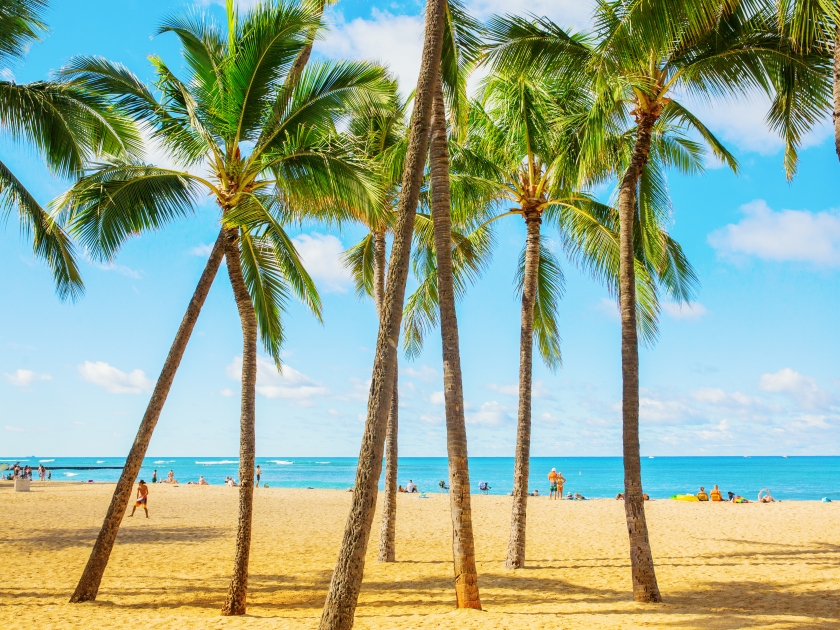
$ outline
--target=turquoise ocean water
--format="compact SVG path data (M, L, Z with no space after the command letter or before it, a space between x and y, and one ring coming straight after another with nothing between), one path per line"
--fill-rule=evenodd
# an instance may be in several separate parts
M695 493L701 484L708 490L717 482L723 492L731 491L751 499L763 488L769 488L776 498L784 500L815 500L825 497L840 501L840 457L776 457L658 457L642 459L644 489L653 498L665 498L677 493ZM622 458L573 457L531 458L530 488L548 494L547 473L555 466L567 480L564 490L594 498L612 497L623 490ZM357 458L330 458L258 457L257 462L262 468L262 480L272 487L346 489L354 484ZM222 484L226 476L238 477L238 459L234 457L158 457L145 460L139 476L149 482L155 468L160 479L171 469L181 484L197 480L202 474L211 485ZM62 470L60 466L122 466L125 458L65 458L40 456L26 458L0 457L0 463L20 462L36 468L40 461L52 469L52 481L75 481L114 482L119 478L120 470ZM399 483L405 485L411 478L422 491L437 492L439 480L448 480L447 458L399 458ZM512 490L513 458L470 458L470 473L473 492L478 492L479 483L486 480L491 486L491 494L507 494Z

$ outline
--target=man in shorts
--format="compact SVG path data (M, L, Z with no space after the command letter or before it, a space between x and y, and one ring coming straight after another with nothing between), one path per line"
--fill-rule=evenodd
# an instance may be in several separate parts
M146 513L146 517L149 518L149 515L147 507L148 487L142 479L138 482L137 498L131 513L129 517L133 516L137 508L138 507L142 507Z
M557 481L559 476L557 473L555 468L552 468L550 473L548 475L548 479L550 483L550 490L549 499L558 499L558 488Z
M261 474L261 468L258 464L256 470L256 482L255 487L259 487L260 480Z

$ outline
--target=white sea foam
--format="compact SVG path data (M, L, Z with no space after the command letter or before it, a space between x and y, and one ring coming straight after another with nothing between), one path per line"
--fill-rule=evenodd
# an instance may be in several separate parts
M96 463L98 464L105 463L105 460L97 460Z
M56 460L54 459L42 459L38 461L40 462L38 463L44 463L53 462Z
M236 464L239 463L238 460L223 460L219 461L195 461L195 464L204 465L232 464Z
M78 476L79 473L69 472L65 472L64 475L70 477L74 476Z
M274 463L280 465L292 465L294 462L286 460L269 460L270 463Z
M158 460L153 462L155 464L160 464L169 463L165 460Z
M323 465L330 464L332 463L327 461L325 462L314 462L317 464L321 464Z

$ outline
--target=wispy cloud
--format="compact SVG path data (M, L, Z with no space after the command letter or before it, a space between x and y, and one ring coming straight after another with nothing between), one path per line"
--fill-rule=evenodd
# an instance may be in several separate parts
M27 387L36 381L51 380L52 378L51 374L45 373L39 374L33 371L25 369L19 369L11 374L4 374L7 380L17 387Z
M501 404L496 401L489 401L482 404L478 411L466 413L466 423L474 426L497 427L503 426L512 422L513 418L510 413L510 409L506 406Z
M808 409L826 409L834 402L834 397L828 392L819 388L814 378L803 375L789 368L785 368L775 373L762 375L759 381L759 388L764 391L783 394L790 397L801 406Z
M209 256L213 248L213 244L201 244L190 249L189 253L194 256L205 257Z
M153 383L142 370L136 369L128 373L122 371L104 362L96 362L86 361L77 367L81 377L85 381L101 387L114 394L139 394L152 389Z
M675 319L688 320L696 320L701 318L707 314L707 310L703 305L698 302L681 303L669 302L664 302L662 305L663 310L671 317Z
M325 235L314 232L310 234L302 234L293 238L293 242L303 261L305 267L314 280L319 282L323 290L345 293L353 281L349 271L342 263L341 256L345 248L339 239L332 235Z
M283 399L292 400L301 405L310 405L315 397L328 395L330 390L288 365L284 365L282 373L278 373L277 369L273 362L264 358L259 358L257 364L257 379L256 392L269 399ZM226 368L227 376L235 380L241 380L242 362L241 357L236 357Z
M142 272L135 270L123 265L109 264L97 263L93 263L95 267L101 270L111 272L115 272L126 277L138 280L142 280Z

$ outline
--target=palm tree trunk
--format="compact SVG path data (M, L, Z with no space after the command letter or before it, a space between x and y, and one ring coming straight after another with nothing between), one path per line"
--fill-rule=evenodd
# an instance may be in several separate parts
M525 564L526 532L526 517L530 461L533 343L534 312L539 268L541 218L537 211L524 210L527 231L525 257L524 285L522 291L521 329L520 340L519 398L517 435L515 458L514 483L510 537L507 553L506 568L511 569L523 568Z
M630 544L630 553L634 600L640 602L661 602L661 597L657 583L649 540L644 507L639 446L639 367L636 310L633 229L636 212L636 189L650 149L652 127L656 119L651 114L640 113L634 149L630 164L622 180L619 193L620 249L619 281L621 322L623 395L622 415L623 419L623 457L625 476L625 499L624 503Z
M134 482L142 465L152 435L161 413L194 327L224 255L224 231L221 231L215 243L186 311L158 379L117 485L103 523L88 561L70 601L76 603L95 600L123 517L132 494Z
M439 71L446 0L427 0L425 39L403 175L383 310L376 348L366 422L361 445L351 509L346 524L340 552L333 575L319 626L320 630L350 630L354 622L354 615L364 571L365 556L375 509L381 470L387 419L391 406L397 358L397 349L404 299L414 221L427 152L434 85L433 81Z
M397 486L397 460L398 454L397 443L398 421L398 370L395 366L395 374L394 387L385 440L385 460L386 464L382 522L378 558L378 562L395 562L395 533ZM374 243L374 299L380 319L383 309L385 282L385 256L386 244L384 231L375 231L373 235Z
M840 160L840 23L838 23L835 34L833 65L833 92L834 104L833 115L835 138L835 150Z
M229 276L240 317L243 337L242 380L240 436L239 493L239 514L233 574L225 603L221 615L244 615L246 611L249 557L251 537L254 484L255 437L255 389L257 373L257 323L253 304L242 274L237 228L227 230L225 254Z
M398 465L398 369L395 365L393 392L386 433L385 444L385 478L383 502L383 512L378 559L379 562L395 562L396 517L397 503Z
M471 514L470 485L458 330L453 282L449 161L445 109L439 72L435 86L429 157L431 173L432 207L437 270L444 380L444 389L450 486L450 506L453 529L454 582L457 608L481 609L476 567Z

